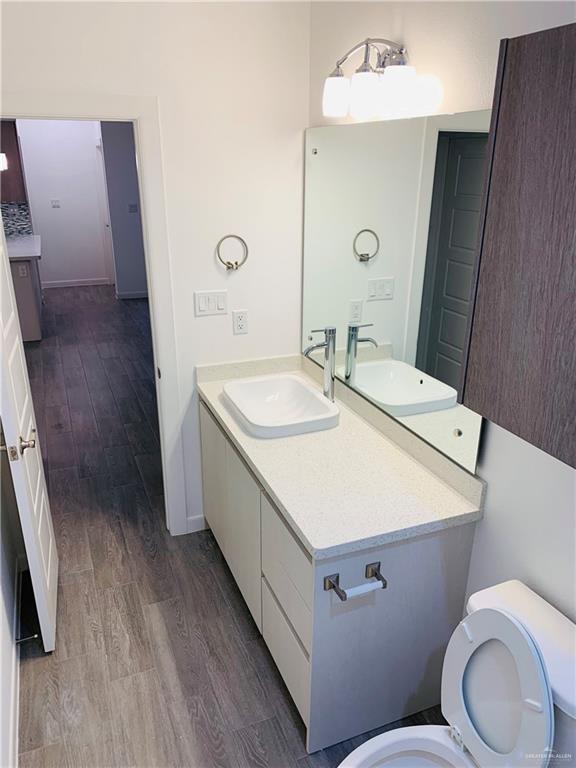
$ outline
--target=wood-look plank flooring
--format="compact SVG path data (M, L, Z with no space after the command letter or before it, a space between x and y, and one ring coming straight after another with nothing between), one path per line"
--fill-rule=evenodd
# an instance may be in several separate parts
M45 655L37 644L22 647L20 695L20 765L24 768L268 768L334 768L351 750L376 733L369 733L312 755L305 754L304 727L215 542L209 531L173 538L165 529L153 358L146 300L117 301L110 287L46 289L42 341L25 346L60 558L57 645L55 653ZM437 708L380 729L442 721Z

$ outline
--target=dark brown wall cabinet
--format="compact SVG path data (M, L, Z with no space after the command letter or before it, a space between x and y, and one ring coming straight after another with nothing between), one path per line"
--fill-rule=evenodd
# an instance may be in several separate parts
M22 167L15 120L0 120L0 151L6 154L8 166L7 170L1 172L0 183L0 197L2 202L27 202L26 192Z
M572 466L576 466L576 24L502 41L491 127L479 254L473 298L474 308L469 321L469 341L463 383L462 403L485 417Z

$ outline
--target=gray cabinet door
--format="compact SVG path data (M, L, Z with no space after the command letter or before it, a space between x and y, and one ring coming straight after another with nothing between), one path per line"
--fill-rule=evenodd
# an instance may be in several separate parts
M481 415L574 467L576 462L576 175L576 23L503 41L490 138L490 181L487 193L463 396L464 404Z
M439 138L422 307L417 353L417 367L456 389L460 386L468 316L476 257L487 142L487 134L440 133Z

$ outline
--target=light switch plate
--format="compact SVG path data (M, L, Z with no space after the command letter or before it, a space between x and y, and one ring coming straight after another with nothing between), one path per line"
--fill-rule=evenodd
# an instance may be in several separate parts
M349 311L348 316L349 322L361 322L362 318L363 302L362 300L349 300Z
M368 301L374 301L391 300L394 296L394 277L385 277L368 280Z
M227 290L220 291L194 291L194 298L195 316L199 317L223 314L227 314Z

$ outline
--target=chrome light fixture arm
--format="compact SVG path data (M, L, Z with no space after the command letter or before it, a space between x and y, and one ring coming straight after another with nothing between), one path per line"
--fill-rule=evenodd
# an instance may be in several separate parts
M368 38L355 45L336 62L335 71L339 70L346 61L358 51L364 48L364 65L369 63L370 49L376 50L378 55L378 66L381 67L385 58L394 55L401 55L405 57L407 53L406 48L400 43L383 38ZM382 52L378 46L382 46L386 49Z

